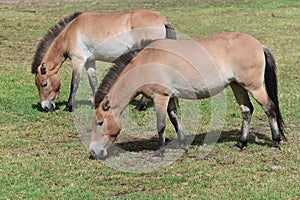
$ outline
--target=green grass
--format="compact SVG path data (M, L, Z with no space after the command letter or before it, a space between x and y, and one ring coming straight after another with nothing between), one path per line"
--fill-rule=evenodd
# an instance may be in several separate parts
M299 121L300 117L299 88L300 62L299 57L300 47L299 26L300 12L300 1L274 0L259 1L238 0L188 1L181 0L171 1L167 0L143 1L138 0L122 1L118 0L108 1L87 0L76 2L45 1L34 3L24 3L8 4L0 1L0 123L0 199L104 199L118 197L125 199L186 199L190 198L199 199L300 199L300 156ZM34 77L31 73L31 62L39 41L50 27L63 17L76 11L110 12L137 9L153 9L165 15L175 26L178 32L188 35L193 38L198 38L221 32L238 31L251 34L271 49L278 63L279 94L280 105L287 127L287 136L290 142L283 142L281 151L273 152L268 149L271 136L266 116L256 102L249 138L249 147L244 151L239 153L232 151L230 147L234 144L238 137L238 131L241 121L241 114L230 90L226 90L228 102L226 120L219 142L207 156L201 159L197 159L209 122L209 99L199 102L201 116L200 129L202 134L197 135L189 150L189 154L180 158L172 164L162 169L149 173L126 173L113 169L98 161L90 160L86 147L80 141L75 124L76 113L66 114L62 112L68 96L71 73L70 62L65 63L59 73L62 81L59 109L52 113L43 113L38 110L38 93L34 83ZM121 144L134 153L150 152L157 144L156 140L135 139L122 133L120 137L132 142L132 146ZM121 155L109 159L116 163L120 161Z

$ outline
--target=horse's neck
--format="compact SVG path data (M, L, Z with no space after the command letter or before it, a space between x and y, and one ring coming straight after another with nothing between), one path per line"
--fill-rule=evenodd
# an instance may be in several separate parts
M111 88L110 92L112 107L115 113L116 114L120 116L123 111L128 105L131 101L136 95L136 91L132 88L134 87L121 87L125 85L123 84L116 84Z
M43 60L44 60L44 63L47 63L47 67L50 72L56 73L59 69L62 64L65 60L65 52L66 52L63 48L63 42L62 37L58 36L53 42L49 48Z
M128 105L130 103L131 99L129 96L120 95L120 93L123 93L123 90L122 92L115 94L112 96L112 106L114 114L116 114L116 116L120 116L121 114L125 109Z

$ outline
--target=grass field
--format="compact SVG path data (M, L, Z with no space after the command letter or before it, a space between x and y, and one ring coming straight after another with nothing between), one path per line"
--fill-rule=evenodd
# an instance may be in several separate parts
M300 109L299 93L300 55L300 2L291 0L251 0L201 0L197 1L175 0L157 0L153 1L139 0L123 1L119 0L53 1L18 1L0 0L0 141L0 199L107 199L111 198L134 199L275 199L300 199L300 139L299 135ZM104 163L89 159L88 151L80 140L76 126L75 113L62 113L69 91L69 85L71 77L70 62L65 63L59 73L62 80L59 109L52 113L40 112L38 93L34 83L34 77L31 73L31 64L38 42L59 19L76 11L107 12L123 11L143 8L155 10L166 16L175 26L179 32L194 38L198 38L221 32L236 31L247 33L252 35L270 48L277 60L278 70L280 106L287 126L286 130L289 141L282 143L282 150L274 152L269 149L271 136L267 119L261 108L253 101L255 109L250 131L248 148L242 152L234 152L230 147L237 141L241 119L241 114L230 90L226 90L227 100L226 120L221 137L212 151L204 158L197 158L209 120L204 116L209 116L208 101L202 101L200 108L202 116L200 124L201 130L189 149L189 153L165 168L149 173L131 173L123 172L107 167ZM155 141L141 141L131 139L131 145L121 144L134 152L151 151L151 146Z

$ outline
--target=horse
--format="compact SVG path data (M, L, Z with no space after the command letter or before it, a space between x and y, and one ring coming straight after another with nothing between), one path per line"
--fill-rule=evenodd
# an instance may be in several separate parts
M166 125L166 112L177 133L180 148L185 149L186 139L177 115L177 102L179 98L194 100L209 98L219 93L230 85L242 113L242 121L241 134L238 141L233 147L241 151L247 146L247 136L249 132L251 117L254 109L248 94L249 92L261 106L269 119L272 135L272 147L279 149L279 144L282 138L286 139L284 132L284 122L280 111L278 99L276 67L275 59L270 50L250 35L236 32L232 32L215 35L195 41L191 40L179 40L159 39L152 42L139 52L123 55L113 68L119 70L113 70L104 77L95 96L95 102L96 110L93 118L89 149L91 156L96 159L104 159L107 155L107 150L116 139L121 129L120 119L122 112L127 106L139 93L153 100L157 119L157 128L159 144L163 150L165 139L164 132ZM265 81L266 90L262 87ZM104 85L107 90L102 90Z
M61 66L67 58L70 58L72 65L72 75L69 98L64 111L73 111L76 92L79 86L80 79L83 68L85 67L87 72L90 85L94 96L97 86L97 80L95 66L95 61L113 62L117 58L139 45L142 40L153 40L163 38L176 39L176 34L174 26L167 21L165 17L153 11L147 10L136 10L134 11L115 13L75 13L63 19L50 29L46 35L40 42L37 48L32 64L32 73L35 74L35 83L38 88L41 106L44 111L53 111L59 95L60 84L60 80L57 73Z

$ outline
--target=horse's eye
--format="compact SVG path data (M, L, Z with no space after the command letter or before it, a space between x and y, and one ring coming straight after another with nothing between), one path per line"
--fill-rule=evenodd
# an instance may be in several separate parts
M99 121L101 122L97 121L96 124L98 126L102 126L104 121Z
M48 83L47 80L46 82L41 84L41 85L43 88L47 87Z

